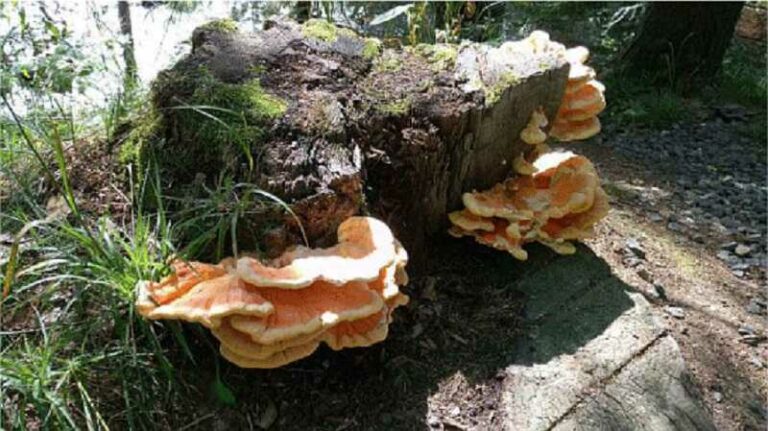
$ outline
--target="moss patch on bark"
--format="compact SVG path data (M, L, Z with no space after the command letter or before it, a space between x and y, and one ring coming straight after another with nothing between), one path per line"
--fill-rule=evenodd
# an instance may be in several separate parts
M196 173L211 174L225 172L236 172L245 167L252 169L254 147L262 140L266 128L286 112L287 103L280 98L265 92L257 76L238 84L222 82L214 77L203 66L189 71L175 71L161 75L155 83L154 90L156 101L155 105L160 107L166 133L172 134L163 142L158 142L154 149L159 166L176 178L192 178ZM166 95L172 95L170 99L162 99Z

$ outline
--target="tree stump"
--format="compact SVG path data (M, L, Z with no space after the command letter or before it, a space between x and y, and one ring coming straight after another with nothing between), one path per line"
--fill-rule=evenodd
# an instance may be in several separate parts
M378 39L365 38L322 21L312 20L302 25L288 21L270 22L258 33L239 33L228 22L214 22L193 31L192 52L158 77L153 86L153 104L159 116L160 141L152 145L166 180L176 185L193 183L202 173L209 182L221 174L252 183L287 202L303 224L312 247L335 242L336 225L353 214L368 213L387 222L416 262L427 255L429 237L448 228L447 212L460 208L462 192L487 188L510 175L515 157L534 148L518 138L534 110L542 107L548 119L553 119L563 95L569 66L559 51L550 46L525 55L508 43L497 48L475 43L426 45L385 48ZM267 214L253 217L253 225L238 238L241 250L257 247L275 253L301 240L291 216Z

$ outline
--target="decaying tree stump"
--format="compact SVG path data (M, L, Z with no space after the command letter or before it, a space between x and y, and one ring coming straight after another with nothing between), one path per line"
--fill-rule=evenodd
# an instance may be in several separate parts
M510 175L514 158L532 147L518 138L534 110L542 106L548 118L553 118L563 95L569 64L551 49L523 55L505 47L495 48L482 44L426 45L404 48L384 48L379 40L363 38L324 22L312 20L302 25L286 21L268 23L266 30L252 34L235 32L228 23L213 23L194 30L192 52L171 69L161 73L153 86L153 103L160 117L161 142L154 145L165 177L177 184L189 183L204 173L208 181L224 172L237 180L250 182L288 202L301 219L313 247L335 241L335 229L342 220L354 214L368 213L386 221L416 261L425 254L428 238L448 227L447 212L461 207L461 193L486 188ZM266 213L247 234L263 248L275 253L300 240L294 223L283 213L279 221ZM246 238L239 249L253 248Z

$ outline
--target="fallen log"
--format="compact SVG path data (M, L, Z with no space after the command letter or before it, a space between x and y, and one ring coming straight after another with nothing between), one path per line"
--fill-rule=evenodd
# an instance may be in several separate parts
M287 202L300 219L312 246L326 246L334 240L336 227L349 216L366 212L387 222L417 263L425 254L429 238L449 227L447 213L462 207L462 192L487 189L511 174L514 159L534 149L519 138L536 109L553 120L563 97L569 70L561 45L550 42L543 32L524 42L502 44L499 48L474 43L384 47L378 39L365 38L322 21L312 20L302 25L289 21L269 22L260 33L240 33L227 22L212 22L193 31L192 52L154 81L152 102L158 117L159 139L146 147L154 152L171 194L182 194L202 178L209 184L222 177L253 184ZM273 255L302 240L294 221L279 210L252 216L237 234L240 250L262 249Z

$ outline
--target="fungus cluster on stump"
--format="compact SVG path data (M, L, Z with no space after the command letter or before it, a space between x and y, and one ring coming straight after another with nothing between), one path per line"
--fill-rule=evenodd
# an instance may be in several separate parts
M472 236L479 243L507 251L519 260L526 260L529 254L521 247L528 242L539 242L562 254L573 254L576 248L570 241L584 239L593 235L593 227L609 210L608 197L600 186L600 180L592 163L584 157L568 152L551 152L546 143L548 136L546 128L551 125L541 107L532 112L526 127L519 133L519 140L534 147L530 150L520 153L511 164L517 177L507 179L482 192L463 193L462 198L465 209L449 213L452 226L448 233L455 237ZM546 33L536 31L528 39L532 45L550 44L570 65L568 79L560 106L549 130L549 136L562 142L588 139L600 132L600 123L597 115L605 109L604 86L595 79L595 70L584 64L590 55L586 47L566 48L550 40Z
M220 352L229 361L246 368L275 368L308 356L316 350L320 343L325 343L334 350L371 345L386 338L393 309L408 302L408 297L397 288L407 283L406 264L408 255L383 222L369 217L351 217L338 226L338 245L324 249L297 247L266 263L252 257L228 258L216 265L194 262L174 261L172 274L159 282L145 282L140 285L137 306L139 313L149 319L176 319L199 323L208 328L221 343Z
M521 247L526 243L535 241L548 246L559 254L572 254L576 249L570 241L583 239L593 235L593 226L608 213L608 197L602 189L595 168L587 158L568 152L546 153L533 163L534 175L511 178L483 192L464 193L463 200L466 208L448 215L453 225L448 232L455 237L472 236L479 243L507 251L519 260L527 260L527 252Z

